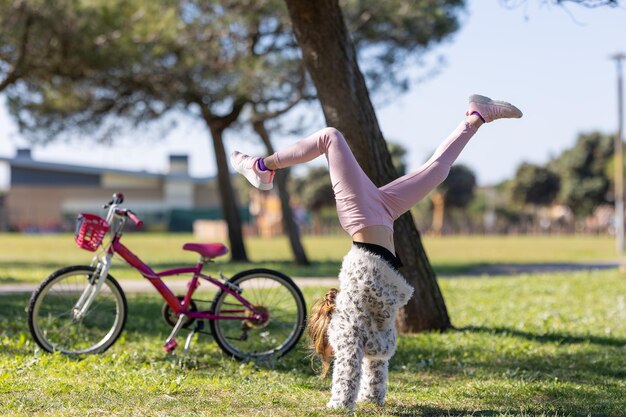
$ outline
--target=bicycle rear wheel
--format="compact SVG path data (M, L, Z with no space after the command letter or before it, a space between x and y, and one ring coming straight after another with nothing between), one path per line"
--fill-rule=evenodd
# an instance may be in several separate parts
M103 352L113 345L120 335L125 325L127 314L127 304L123 291L115 279L108 274L89 308L80 319L76 317L76 306L81 296L95 290L94 266L70 266L52 273L34 292L29 302L28 313L29 328L34 339L41 348L49 352L58 351L67 354L90 354Z
M265 269L256 269L240 272L227 282L241 288L241 296L269 318L261 323L251 317L251 311L232 295L224 291L219 292L213 302L213 312L217 315L241 317L243 319L219 319L210 321L211 330L216 342L225 353L239 360L260 359L283 356L297 344L305 328L306 316L306 305L300 289L289 277L279 272Z

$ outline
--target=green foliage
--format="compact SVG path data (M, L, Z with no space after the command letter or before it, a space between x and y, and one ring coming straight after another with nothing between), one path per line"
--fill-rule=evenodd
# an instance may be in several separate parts
M532 164L522 163L518 168L511 184L511 194L513 202L524 205L529 204L539 206L547 206L554 202L560 189L560 179L558 175L547 168Z
M391 88L407 89L410 83L406 69L410 68L414 70L420 63L420 59L425 51L448 38L459 29L459 16L465 9L465 0L445 0L436 2L416 0L389 0L384 2L373 0L344 0L340 2L347 25L358 53L361 67L368 81L368 86L375 92Z
M158 40L162 44L172 44L172 28L176 27L172 7L160 2L91 1L87 2L63 0L58 2L22 2L32 15L42 17L23 28L28 35L27 52L35 54L47 50L54 65L35 67L35 63L22 71L22 81L7 90L9 107L22 129L30 132L39 129L42 141L49 140L70 126L80 128L97 126L103 129L102 137L112 132L115 126L111 125L111 115L125 113L135 121L159 111L145 102L145 92L127 88L120 80L132 78L137 69L137 61L157 52L160 48L148 48ZM10 9L6 13L20 15L20 9ZM133 106L138 102L143 102L142 106ZM112 88L109 83L116 84L117 88Z
M158 119L170 110L189 110L191 114L206 117L221 113L239 99L256 100L268 88L288 94L287 88L295 84L294 73L302 74L301 64L288 28L279 18L285 15L282 2L272 1L257 2L254 7L247 7L235 2L149 2L136 0L131 2L62 2L58 4L59 15L72 17L74 33L63 33L63 25L56 29L70 39L81 39L68 45L74 71L70 74L46 74L28 73L27 82L9 90L12 112L27 131L51 137L68 129L101 128L101 137L114 133L122 119L140 123Z
M84 50L85 46L83 35L88 39L94 28L86 24L85 17L94 16L97 12L95 7L86 7L82 18L73 13L68 13L68 9L75 3L68 0L50 1L21 1L1 0L0 5L0 92L20 81L36 78L47 79L57 75L74 76L79 75L81 66L77 68L76 51Z
M67 133L68 129L89 130L92 136L109 139L129 121L135 124L158 120L171 110L180 110L206 118L217 117L236 103L254 103L256 113L279 115L303 99L312 97L314 92L303 68L284 2L277 0L182 2L135 0L131 1L107 0L42 2L14 2L6 0L0 3L1 19L0 32L0 75L10 73L11 66L18 63L20 68L7 91L12 114L32 139L46 141ZM464 3L460 0L449 0L435 6L416 2L411 7L371 2L346 2L346 19L353 23L356 46L371 58L370 76L392 80L391 74L401 70L405 56L425 50L459 28L456 15ZM25 58L20 58L20 50L25 51ZM20 43L25 34L29 41Z
M614 147L612 137L598 132L580 134L574 147L567 150L550 164L549 168L554 169L561 177L561 188L558 200L569 207L578 216L590 215L597 206L608 202L607 198L610 182L605 173L607 164L612 156Z
M447 178L437 187L437 191L441 193L444 197L445 205L452 207L466 207L472 200L474 196L474 191L476 184L476 177L472 170L468 167L462 164L454 164L451 168Z

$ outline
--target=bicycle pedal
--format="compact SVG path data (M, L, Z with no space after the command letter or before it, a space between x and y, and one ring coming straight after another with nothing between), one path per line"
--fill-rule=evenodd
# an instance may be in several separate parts
M166 352L171 353L175 350L178 345L174 338L172 339L166 343L163 348Z

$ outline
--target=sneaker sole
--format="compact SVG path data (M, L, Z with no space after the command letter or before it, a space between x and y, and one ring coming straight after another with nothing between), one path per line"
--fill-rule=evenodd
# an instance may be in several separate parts
M273 183L271 184L265 184L261 183L257 186L256 186L259 190L266 191L272 190L273 188Z
M493 100L488 97L480 95L473 95L469 97L469 102L473 102L483 104L489 104L503 106L510 108L513 111L520 115L517 117L522 117L523 114L522 111L515 106L508 102L502 101Z

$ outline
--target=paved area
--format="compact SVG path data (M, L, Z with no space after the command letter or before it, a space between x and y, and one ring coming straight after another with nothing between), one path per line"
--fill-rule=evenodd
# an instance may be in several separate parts
M120 280L118 281L125 292L132 293L151 292L156 291L152 285L145 279L138 279L136 280ZM313 277L309 278L296 278L294 280L299 287L314 286L327 286L329 287L338 285L338 278L326 278L320 277L318 278ZM13 284L0 284L0 294L21 293L30 293L36 289L39 284L29 283L17 283ZM186 285L187 281L179 280L167 280L166 283L174 293L177 293L186 291Z
M472 275L482 276L486 275L493 276L548 273L575 271L591 270L604 270L621 268L626 267L626 264L616 261L608 262L580 263L556 263L500 264L487 265L475 268L471 271L460 276L474 276Z
M626 268L626 264L616 261L614 262L582 263L561 263L533 264L487 265L475 268L467 273L455 275L438 275L443 279L459 277L484 276L506 276L528 274L591 270L604 270L621 268ZM299 287L314 286L325 286L329 287L338 285L337 277L308 277L293 279ZM153 291L152 285L146 280L119 280L120 284L125 291L130 293L149 292ZM15 283L13 284L0 284L0 294L19 293L30 293L39 285L31 283ZM184 292L186 288L186 281L178 280L170 280L166 282L173 292Z

